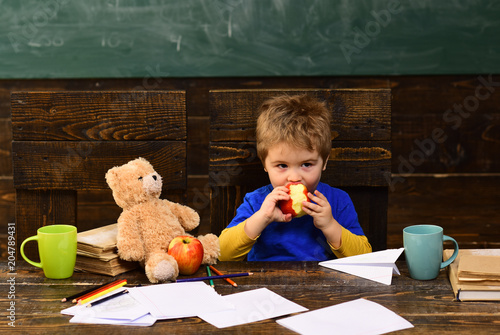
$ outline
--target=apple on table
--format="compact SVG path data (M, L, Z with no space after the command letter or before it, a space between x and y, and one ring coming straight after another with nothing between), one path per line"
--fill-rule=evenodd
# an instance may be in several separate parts
M202 243L196 238L192 236L186 235L182 235L174 238L170 243L168 247L168 254L175 258L177 262L180 274L185 275L191 275L195 273L199 268L202 262L204 253L204 249Z

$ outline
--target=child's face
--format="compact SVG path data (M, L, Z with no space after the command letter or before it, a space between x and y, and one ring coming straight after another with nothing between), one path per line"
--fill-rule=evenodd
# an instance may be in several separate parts
M268 154L265 160L264 165L265 169L269 176L270 181L273 187L283 186L290 182L300 182L304 184L310 192L314 192L320 180L322 171L326 169L326 164L317 151L311 151L293 146L286 143L280 143L268 149Z

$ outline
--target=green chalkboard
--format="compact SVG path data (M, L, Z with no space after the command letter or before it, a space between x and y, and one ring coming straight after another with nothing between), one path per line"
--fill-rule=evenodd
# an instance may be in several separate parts
M144 77L147 85L153 85L161 77L368 75L500 73L500 1L376 0L135 0L0 0L0 78L113 78Z

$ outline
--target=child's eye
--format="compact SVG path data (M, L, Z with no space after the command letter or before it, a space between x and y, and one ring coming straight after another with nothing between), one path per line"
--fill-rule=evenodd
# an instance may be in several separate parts
M287 165L285 164L278 164L278 166L277 164L278 168L283 169L287 168Z
M137 179L140 181L142 181L143 177L142 176Z
M303 166L307 168L312 166L314 164L310 163L303 163Z

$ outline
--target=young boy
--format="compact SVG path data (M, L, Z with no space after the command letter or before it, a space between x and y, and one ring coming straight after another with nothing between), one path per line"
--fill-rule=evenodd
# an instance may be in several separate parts
M371 252L371 247L358 222L357 215L351 200L345 192L320 182L321 174L326 168L331 146L331 116L325 105L306 95L276 97L265 102L261 107L256 130L257 152L272 183L247 194L232 221L219 237L221 249L220 261L234 260L263 261L319 261ZM313 202L303 202L303 209L308 215L292 219L291 214L283 214L278 205L278 201L291 199L286 184L292 182L300 182L307 186L309 199Z

